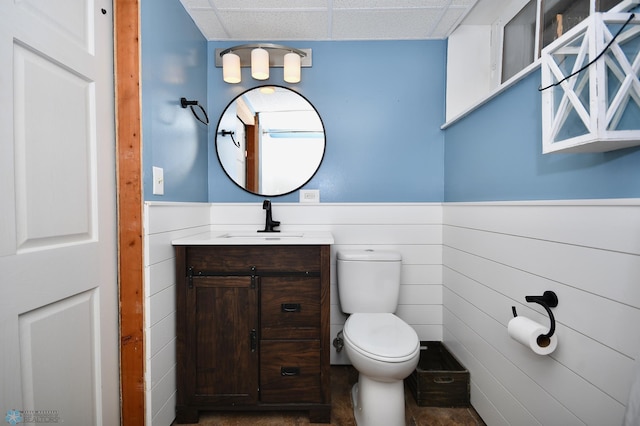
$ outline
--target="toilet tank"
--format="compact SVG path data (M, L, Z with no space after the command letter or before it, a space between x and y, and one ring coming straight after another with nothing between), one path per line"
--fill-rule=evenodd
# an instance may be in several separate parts
M344 313L394 313L397 308L400 286L401 265L402 261L401 254L395 251L375 250L342 250L337 252L337 282L341 308Z

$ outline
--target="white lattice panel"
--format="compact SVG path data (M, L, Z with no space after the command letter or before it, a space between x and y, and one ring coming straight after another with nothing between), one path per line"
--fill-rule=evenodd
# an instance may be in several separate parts
M542 107L543 153L558 152L603 152L640 145L640 53L640 17L627 13L595 13L544 49L541 56L542 78Z

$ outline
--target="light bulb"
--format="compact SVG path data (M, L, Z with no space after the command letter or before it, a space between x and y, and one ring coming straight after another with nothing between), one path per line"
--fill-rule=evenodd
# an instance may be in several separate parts
M264 49L260 48L252 49L251 56L251 69L252 77L257 80L265 80L269 78L269 53Z
M225 82L234 84L241 82L241 76L240 59L238 55L231 52L226 54L222 56L223 64L223 79Z
M296 53L291 52L284 55L284 81L290 83L296 83L300 82L301 76L301 70L300 68L301 60L300 56Z

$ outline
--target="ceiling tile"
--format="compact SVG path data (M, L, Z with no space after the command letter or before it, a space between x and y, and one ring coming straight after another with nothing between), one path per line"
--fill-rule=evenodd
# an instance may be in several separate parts
M465 11L465 15L471 8L471 7L475 5L478 1L479 0L452 0L450 4L451 7L463 7L467 8L467 11Z
M333 9L401 9L428 8L440 8L449 4L451 0L333 0Z
M202 34L207 40L226 40L229 36L215 14L212 10L198 9L193 9L188 12Z
M215 14L212 10L203 10L205 9L198 10L190 9L188 12L204 36L208 40L221 40L228 39L228 35L225 31L223 26Z
M439 39L446 38L465 17L478 1L486 2L509 1L505 0L262 0L258 3L254 0L180 0L206 39L219 41L228 40L263 41L292 40L368 40Z
M431 37L436 38L445 38L449 36L451 32L459 23L464 17L467 12L467 8L456 8L450 7L445 12L440 18L431 35Z
M429 37L440 13L437 9L406 9L385 12L372 10L334 10L332 25L332 39L358 39L362 40L371 39L425 39ZM393 22L401 22L403 25L392 25Z
M216 0L212 2L217 10L243 10L249 12L253 10L285 10L308 9L328 10L328 0L263 0L259 1L251 0Z
M208 0L180 0L183 5L186 9L193 8L211 8L211 6Z
M228 34L228 39L235 40L254 40L258 41L275 40L319 40L326 39L328 26L327 13L323 12L290 12L260 11L249 14L236 11L221 11L217 13L223 22Z

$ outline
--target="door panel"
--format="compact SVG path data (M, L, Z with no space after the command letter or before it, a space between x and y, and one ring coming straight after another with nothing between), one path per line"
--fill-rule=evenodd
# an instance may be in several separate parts
M38 21L40 25L44 25L54 34L58 37L62 37L67 38L68 42L75 44L77 48L89 53L94 53L94 25L92 1L81 1L71 2L67 0L40 1L36 0L15 0L18 11L30 16L29 20Z
M99 368L99 334L95 326L99 323L98 289L94 289L58 302L53 303L19 315L21 367L21 376L23 387L23 403L25 407L51 407L49 415L53 418L63 420L67 424L93 424L96 414L94 410L99 404L97 392L100 383ZM68 376L73 377L74 385L60 393L59 383L69 382Z
M25 413L25 423L43 422L42 414L65 424L114 425L121 423L119 405L117 264L116 251L114 98L113 93L113 21L111 0L15 0L0 2L0 119L0 342L0 418L13 409Z
M91 239L93 227L92 207L94 198L91 157L94 150L95 138L90 121L92 109L92 83L68 69L57 64L51 59L16 44L14 48L14 97L16 208L17 236L18 251L31 248ZM59 109L56 114L51 114L51 109Z

